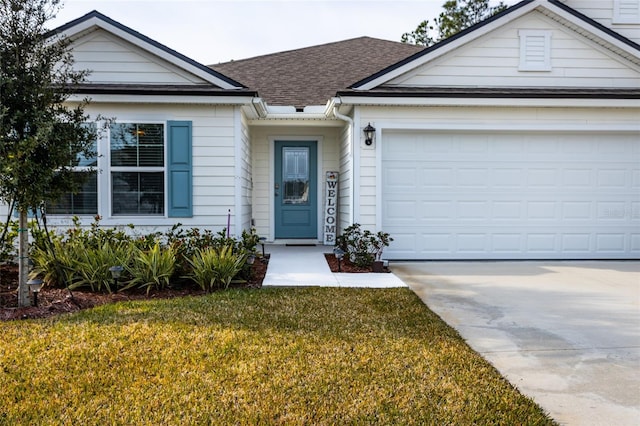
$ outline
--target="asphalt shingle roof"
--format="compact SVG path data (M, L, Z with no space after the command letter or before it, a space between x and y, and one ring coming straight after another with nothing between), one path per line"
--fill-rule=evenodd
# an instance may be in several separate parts
M368 37L361 37L352 39L245 59L212 65L212 69L229 77L256 91L269 105L280 106L293 106L300 108L310 105L323 105L340 90L348 88L352 84L365 78L422 50L423 47Z

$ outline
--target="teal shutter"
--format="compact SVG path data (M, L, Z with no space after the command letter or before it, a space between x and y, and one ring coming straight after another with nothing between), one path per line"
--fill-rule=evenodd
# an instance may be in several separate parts
M191 121L168 121L168 217L193 217L193 205L192 196L193 192L192 183L192 125Z

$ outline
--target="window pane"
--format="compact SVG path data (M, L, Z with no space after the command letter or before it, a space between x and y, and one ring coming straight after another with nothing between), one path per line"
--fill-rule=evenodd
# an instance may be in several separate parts
M62 196L57 202L48 204L46 210L48 214L89 214L93 215L97 214L97 173L90 173L85 182L77 193L68 193Z
M164 214L164 172L112 172L112 193L113 215L160 215Z
M286 204L304 204L308 203L309 170L309 148L303 147L296 148L292 147L283 147L283 190L284 188L283 201Z
M134 124L125 124L117 123L110 126L111 166L136 166L137 152L137 138L135 137L136 125Z
M110 145L111 149L111 165L125 167L162 167L164 164L164 126L161 124L147 124L118 123L110 125L111 135Z
M82 153L78 153L76 160L72 166L79 167L97 167L97 140L93 140L91 147L92 155L86 156ZM96 123L85 123L82 127L88 128L94 131L96 130Z

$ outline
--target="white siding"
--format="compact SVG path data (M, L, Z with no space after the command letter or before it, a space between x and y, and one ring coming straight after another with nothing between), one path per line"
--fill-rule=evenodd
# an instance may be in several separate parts
M596 87L619 88L623 87L636 88L640 85L640 74L638 67L615 55L538 12L534 11L450 53L390 82L390 85L405 86L427 86L514 87ZM521 30L538 30L551 32L551 71L523 71L519 70L520 60L520 41L518 33Z
M249 230L252 226L251 222L252 216L252 170L251 165L252 161L251 156L250 131L247 121L246 116L242 113L240 117L241 122L240 145L240 158L236 160L239 161L241 173L239 177L240 183L239 201L242 213L242 217L238 218L238 227L235 234L241 235L242 230Z
M80 70L91 70L87 80L93 83L133 83L156 84L202 84L204 81L149 53L103 30L97 30L75 41L72 46L75 63L74 68Z
M564 3L603 25L640 44L640 21L634 24L614 22L614 4L615 0L563 0Z
M345 125L340 134L339 139L340 140L338 149L339 157L339 168L340 176L339 178L338 225L341 230L352 224L352 209L353 205L352 198L352 180L353 152L351 132L350 126Z
M109 196L105 194L100 195L99 212L103 217L101 224L107 226L135 224L137 232L165 231L178 221L187 227L196 227L218 231L227 226L227 215L229 210L235 215L235 154L234 145L236 138L234 132L235 108L231 106L182 105L178 108L170 105L157 105L125 106L113 104L100 104L92 103L86 111L92 116L101 115L105 117L113 117L117 121L140 122L165 122L171 120L185 120L192 121L193 138L192 143L193 165L193 218L174 218L143 216L110 216ZM71 220L61 216L49 216L50 225L69 225ZM106 180L108 185L109 173L103 166L99 179ZM90 216L82 219L88 224L93 220ZM107 141L103 140L103 150L108 150ZM232 232L235 232L233 228L236 218L232 215ZM107 162L105 158L98 160ZM102 185L99 189L106 187Z
M279 136L285 138L298 137L322 137L322 163L319 168L320 174L324 178L326 172L340 170L339 153L339 147L341 135L339 128L333 127L326 128L309 126L299 127L276 126L260 127L251 128L251 142L253 181L253 216L257 233L271 241L273 237L271 233L270 225L273 218L272 204L274 191L270 183L273 177L273 154L270 150L270 140L277 140ZM324 186L319 193L319 209L323 207Z

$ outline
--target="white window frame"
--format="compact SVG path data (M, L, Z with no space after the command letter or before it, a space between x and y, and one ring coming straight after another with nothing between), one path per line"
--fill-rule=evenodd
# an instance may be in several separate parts
M98 130L95 141L96 145L96 167L86 166L75 166L71 167L72 172L85 172L93 170L96 174L96 189L97 193L96 208L96 213L47 213L47 217L68 217L72 216L85 217L93 217L97 214L99 215L101 210L100 209L101 205L100 200L100 191L101 157L100 152L101 140L102 138ZM101 127L101 123L95 123L97 129Z
M640 0L614 0L613 11L612 24L640 24Z
M551 43L552 31L548 30L536 30L520 29L518 33L520 40L520 54L519 71L547 72L552 70L551 57ZM527 60L531 46L529 44L534 38L543 43L541 60L532 62Z
M107 135L105 144L107 165L106 169L107 171L105 178L98 182L99 199L101 189L107 196L107 204L108 214L103 216L112 219L137 219L141 218L158 219L164 219L168 217L168 192L167 171L168 167L167 160L167 139L168 135L167 130L167 121L155 120L117 120L112 124L159 124L163 126L163 166L150 167L130 166L111 166L111 130L110 125L107 131ZM138 173L163 172L163 214L114 214L113 209L112 176L113 172L131 172Z

